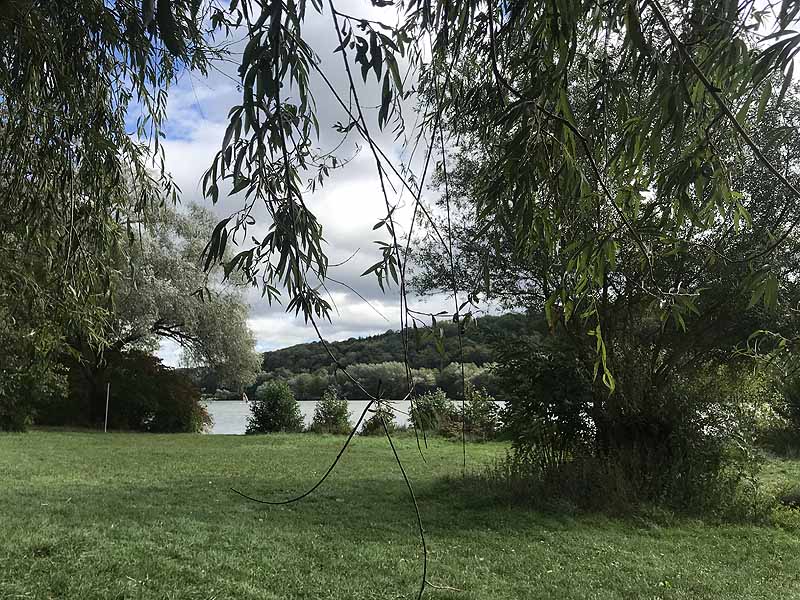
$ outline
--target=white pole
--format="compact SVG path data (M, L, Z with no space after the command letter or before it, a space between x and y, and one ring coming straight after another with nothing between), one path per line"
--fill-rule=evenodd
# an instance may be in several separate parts
M108 383L107 384L107 395L106 400L105 415L104 428L104 432L107 432L108 413L109 405L110 386L110 382Z

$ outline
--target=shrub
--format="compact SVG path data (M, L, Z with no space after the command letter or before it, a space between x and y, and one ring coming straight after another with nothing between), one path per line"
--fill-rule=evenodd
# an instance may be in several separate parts
M204 406L200 402L200 391L185 374L163 366L159 358L139 352L130 352L109 358L109 364L104 373L106 381L110 383L109 428L125 429L152 432L199 432L211 425L211 419ZM102 395L105 400L105 388Z
M454 410L445 435L456 437L461 436L462 426L464 420L463 433L472 440L483 441L494 439L497 435L501 428L499 409L493 397L484 390L478 390L467 383L467 390L464 405L464 419L458 407L458 403L454 403Z
M590 415L593 404L591 376L571 348L556 339L535 334L507 340L496 347L497 364L494 369L497 384L506 402L503 419L514 448L523 461L541 463L541 468L556 467L573 456L585 453L593 436L593 426Z
M414 400L410 416L411 423L414 427L428 432L445 433L450 429L452 421L456 419L456 409L453 403L446 395L444 391L438 389L419 396Z
M321 399L316 404L313 419L309 430L316 433L347 434L351 428L347 400L339 397L337 390L334 386L330 386L323 394Z
M380 435L385 435L381 417L385 422L387 428L391 434L397 429L394 412L389 408L383 405L379 405L377 409L374 409L373 414L364 422L360 433L365 436Z
M555 340L529 337L499 349L497 370L507 403L504 416L514 442L513 479L530 478L531 493L561 498L580 506L592 506L598 502L614 506L653 504L673 510L696 512L752 513L759 502L756 475L759 459L752 446L753 432L738 380L728 370L712 366L697 369L691 376L675 377L657 388L646 374L647 361L617 362L617 387L613 395L600 388L593 395L591 375L571 349Z
M211 426L211 419L202 403L200 391L186 372L165 367L159 358L137 351L121 353L110 352L106 354L104 367L98 369L82 368L80 363L71 364L68 392L59 397L52 397L38 408L36 424L59 425L102 426L104 420L107 387L110 383L108 428L150 432L199 432Z
M0 431L24 432L32 424L33 418L33 408L31 404L23 395L27 392L22 389L15 389L13 392L0 394Z
M207 430L212 424L212 420L205 407L200 402L200 390L184 375L172 370L162 369L158 376L158 396L152 415L146 423L147 432L190 432L195 433Z
M249 418L246 430L247 434L278 432L298 432L302 430L303 420L299 405L287 384L282 381L269 381L257 388L253 397L250 401L251 414Z
M772 414L762 417L759 428L759 443L772 452L781 456L795 458L800 456L800 377L796 374L787 378L779 388L777 396L771 399Z

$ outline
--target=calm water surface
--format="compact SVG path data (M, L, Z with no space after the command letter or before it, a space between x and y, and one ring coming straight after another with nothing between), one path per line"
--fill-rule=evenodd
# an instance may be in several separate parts
M210 434L244 434L250 411L248 403L239 401L209 401L204 404L214 421ZM310 425L312 418L316 401L312 400L304 401L299 402L306 426ZM367 401L348 401L351 424L355 421L367 405ZM400 427L408 424L408 415L397 412L395 421ZM398 410L404 413L409 413L409 405L407 401L394 403Z

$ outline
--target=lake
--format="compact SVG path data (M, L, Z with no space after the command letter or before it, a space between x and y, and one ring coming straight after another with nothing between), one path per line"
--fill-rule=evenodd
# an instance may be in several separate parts
M210 434L231 434L240 435L245 433L246 426L250 411L248 403L240 401L210 401L204 403L214 422ZM301 400L299 402L305 425L309 426L313 417L316 400ZM367 401L348 401L350 413L350 420L353 424L367 405ZM408 424L408 415L396 412L395 422L399 426L404 426ZM404 413L409 413L409 401L393 403L398 409Z

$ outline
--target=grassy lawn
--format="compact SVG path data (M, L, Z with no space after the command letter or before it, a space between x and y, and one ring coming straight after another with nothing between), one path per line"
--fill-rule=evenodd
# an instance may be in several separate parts
M312 498L283 508L258 505L230 493L231 486L274 499L302 489L325 469L342 438L306 435L282 435L255 437L34 432L26 435L0 435L0 598L57 599L368 599L414 598L418 583L420 550L411 504L385 439L357 439L333 477ZM425 597L463 599L779 599L800 598L800 534L776 528L738 525L714 526L687 519L665 528L639 519L617 520L599 516L556 516L495 505L448 489L442 476L459 473L461 454L459 445L434 439L422 464L412 438L400 438L397 445L416 487L430 549L429 581L456 589L428 589ZM470 463L485 462L504 450L498 444L468 446ZM798 463L771 465L770 478L800 478Z

